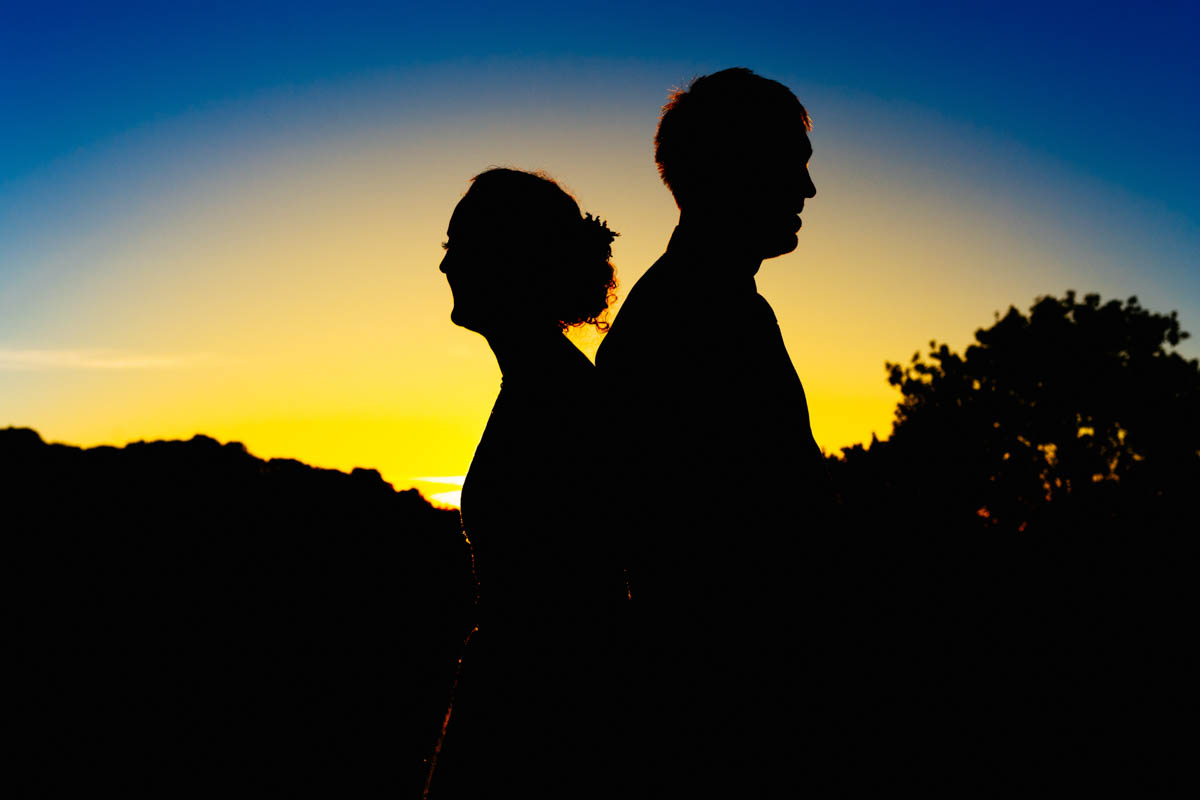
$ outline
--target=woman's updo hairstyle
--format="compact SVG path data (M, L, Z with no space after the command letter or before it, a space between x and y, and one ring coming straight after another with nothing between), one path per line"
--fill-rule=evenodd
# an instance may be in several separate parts
M508 239L515 235L529 241L518 241L516 249L532 269L531 279L538 282L537 292L560 329L587 324L605 332L609 324L602 318L615 297L616 280L611 245L617 234L596 216L582 214L576 200L547 175L506 168L492 168L474 177L465 199L476 201L493 216L492 227L497 236Z

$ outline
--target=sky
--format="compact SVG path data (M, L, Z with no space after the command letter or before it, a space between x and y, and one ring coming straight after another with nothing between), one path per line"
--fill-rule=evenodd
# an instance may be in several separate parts
M393 484L442 495L465 473L499 387L500 373L484 339L449 323L450 295L438 268L447 220L471 176L493 165L545 170L621 234L613 248L621 296L663 251L678 213L654 168L651 142L661 105L673 87L726 66L747 66L792 88L813 115L811 172L816 183L796 252L764 263L757 284L773 307L808 395L814 434L826 452L888 434L898 393L886 383L884 362L905 360L935 338L959 350L998 313L1068 289L1139 300L1154 311L1178 310L1183 327L1200 335L1200 94L1199 1L1181 3L440 3L48 3L0 5L0 424L34 427L48 440L84 445L206 434L241 441L260 457L293 457L322 467L375 467ZM712 337L721 323L716 295L714 306L678 323L680 337ZM591 356L600 338L577 331L574 341Z

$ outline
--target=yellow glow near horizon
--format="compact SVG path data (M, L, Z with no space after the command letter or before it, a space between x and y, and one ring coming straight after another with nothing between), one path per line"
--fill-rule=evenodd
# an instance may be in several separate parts
M428 496L429 500L435 503L456 509L460 507L461 503L461 490L446 491L448 492L433 493Z
M499 387L500 373L484 339L449 322L450 294L438 267L447 219L473 173L497 164L546 170L621 234L613 246L621 298L662 252L678 212L654 170L650 150L655 108L642 120L584 120L567 143L556 129L487 128L448 137L435 130L346 136L300 148L201 165L159 192L118 201L108 224L55 238L29 265L29 274L53 273L55 281L12 283L9 297L48 309L38 342L0 342L0 425L33 426L47 439L86 446L202 434L239 441L259 457L289 457L336 469L375 468L399 489L422 484L420 476L465 474ZM797 252L763 264L758 285L774 309L807 392L816 442L828 452L888 434L898 394L885 382L884 360L904 360L934 337L959 347L998 310L1077 283L1067 266L1086 257L1043 228L959 186L908 173L872 154L846 150L813 134L820 145L811 165L819 195L807 204ZM680 337L720 335L719 287L713 287L714 307L700 308L677 325ZM595 332L575 331L571 337L591 358L601 338ZM1107 291L1102 275L1088 289ZM1010 235L1019 222L1025 237Z

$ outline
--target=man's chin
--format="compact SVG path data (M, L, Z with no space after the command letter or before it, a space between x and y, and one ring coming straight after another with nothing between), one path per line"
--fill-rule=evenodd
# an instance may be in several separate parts
M798 236L794 233L788 233L790 234L773 236L765 249L764 259L778 257L789 253L795 250L798 245Z

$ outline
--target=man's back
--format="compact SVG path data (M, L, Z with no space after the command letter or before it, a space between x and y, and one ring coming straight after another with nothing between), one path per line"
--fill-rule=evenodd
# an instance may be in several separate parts
M665 255L638 281L597 353L597 363L614 396L625 432L622 440L631 452L620 454L633 465L647 463L664 472L650 476L656 485L640 487L659 496L667 486L680 494L662 499L674 503L696 496L756 520L804 517L812 501L813 482L822 482L822 457L812 437L804 389L785 347L776 318L767 301L758 294L752 273L729 276L719 256L712 256L677 230ZM689 515L689 508L678 508L672 513ZM719 492L728 499L717 501L712 493Z
M628 538L630 584L650 679L647 694L664 703L671 718L663 734L681 743L680 760L691 763L710 746L712 758L727 753L731 732L764 722L758 715L767 701L789 708L769 675L793 672L803 615L797 598L796 553L809 537L819 536L824 467L810 430L804 391L785 349L773 314L748 273L734 282L714 283L720 266L675 235L667 253L637 283L597 355L597 364L611 393L621 428L613 466L624 502L618 527Z

